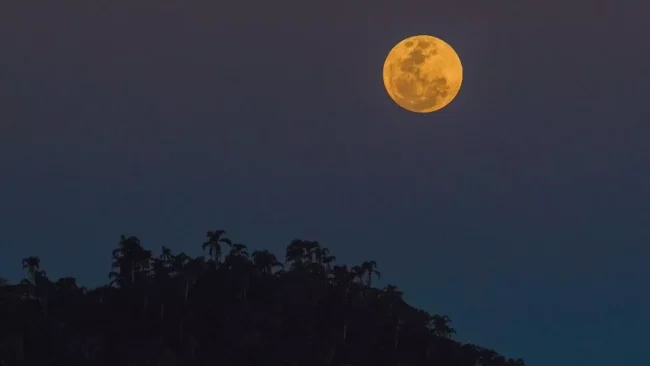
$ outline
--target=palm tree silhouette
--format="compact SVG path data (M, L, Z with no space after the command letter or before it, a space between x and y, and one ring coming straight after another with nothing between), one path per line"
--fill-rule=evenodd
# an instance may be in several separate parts
M451 337L451 335L455 333L455 330L449 326L451 320L447 315L441 316L436 314L432 318L434 333L438 336L447 338Z
M232 248L232 243L230 239L222 236L226 233L224 230L215 230L206 232L207 240L202 246L203 250L208 250L208 253L217 264L220 260L222 252L221 244L225 244Z
M308 259L307 252L307 242L299 239L295 239L287 246L285 254L285 263L291 264L291 269L295 269L302 266Z
M170 249L164 246L162 246L161 254L160 254L159 258L166 264L171 263L174 257Z
M116 270L109 273L109 277L113 279L112 283L118 284L121 288L127 285L131 286L135 285L137 276L141 274L145 274L150 269L152 253L142 247L139 239L134 236L127 237L121 235L118 249L114 250L112 254L114 261L111 267Z
M372 279L373 275L376 275L378 279L379 277L380 279L381 274L377 269L376 271L377 263L374 261L365 261L361 264L360 268L360 272L363 276L365 273L366 279L366 285L370 287L372 284Z
M229 253L229 255L234 256L238 256L247 257L249 256L248 251L246 245L242 244L233 244Z

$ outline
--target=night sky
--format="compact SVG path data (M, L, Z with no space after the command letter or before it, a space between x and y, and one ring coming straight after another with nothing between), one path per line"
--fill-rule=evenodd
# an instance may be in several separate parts
M107 284L111 250L117 246L120 234L137 235L145 246L158 252L163 245L198 256L207 230L224 228L230 237L253 248L269 248L282 257L284 247L294 238L318 240L346 264L375 259L383 276L380 284L395 283L413 305L451 317L459 340L493 348L507 356L524 358L529 366L619 365L643 363L650 320L649 268L650 220L650 79L649 6L643 2L591 0L552 1L342 1L254 0L222 4L218 1L187 2L164 0L65 2L0 1L0 276L19 281L23 256L38 255L49 277L76 276L83 286ZM457 99L441 111L423 115L404 111L387 97L381 75L385 55L399 40L415 34L432 34L454 46L464 65L464 82Z

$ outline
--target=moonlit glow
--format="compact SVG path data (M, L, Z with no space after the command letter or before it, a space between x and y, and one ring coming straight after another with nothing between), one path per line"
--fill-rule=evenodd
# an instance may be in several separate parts
M460 89L463 78L463 71L461 62L459 57L452 47L441 39L426 35L417 35L406 39L395 45L386 58L383 69L383 77L384 85L390 97L399 105L405 109L413 112L426 113L439 110L448 105L456 96Z

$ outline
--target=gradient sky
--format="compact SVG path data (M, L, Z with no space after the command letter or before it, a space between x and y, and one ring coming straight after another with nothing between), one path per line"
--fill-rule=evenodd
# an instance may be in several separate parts
M344 1L250 0L222 5L214 1L133 0L129 1L57 2L0 1L0 276L19 281L23 256L38 255L49 277L75 276L87 287L107 282L110 254L122 234L139 236L145 246L158 251L162 244L198 256L206 229L224 228L233 239L254 248L267 247L281 255L292 238L317 239L345 263L376 259L385 283L396 283L413 305L450 316L461 340L491 347L508 356L525 358L528 366L620 365L645 363L650 303L648 287L650 247L650 103L650 42L649 6L643 2L591 0L509 1L459 0ZM464 63L465 80L457 99L441 111L426 115L405 112L387 97L380 74L386 53L402 38L422 33L438 36L454 46Z

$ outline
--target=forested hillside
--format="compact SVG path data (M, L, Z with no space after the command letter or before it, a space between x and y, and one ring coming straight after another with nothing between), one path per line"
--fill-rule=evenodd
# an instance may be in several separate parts
M336 263L335 257L316 241L294 240L287 246L283 262L266 249L249 253L246 246L232 242L222 230L209 231L203 247L206 256L193 258L183 253L175 253L165 247L157 254L145 248L136 237L122 237L112 254L113 262L108 285L92 289L80 287L74 278L48 279L38 257L27 257L22 261L27 278L17 284L0 283L0 364L9 366L20 365L104 365L111 366L242 365L289 366L372 365L507 366L524 365L524 361L505 358L492 350L454 340L455 332L448 317L428 313L407 304L396 287L375 288L372 281L380 275L374 260L350 267Z

